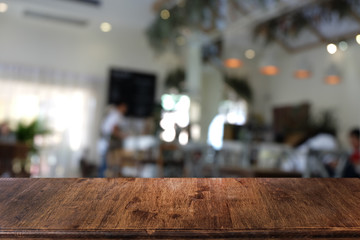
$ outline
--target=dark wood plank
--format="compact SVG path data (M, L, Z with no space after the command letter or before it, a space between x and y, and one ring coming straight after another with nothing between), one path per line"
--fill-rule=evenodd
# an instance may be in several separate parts
M360 179L237 179L231 178L217 179L4 179L0 180L0 238L51 238L74 239L78 238L97 239L115 238L120 239L136 238L141 239L206 239L266 239L270 238L285 239L326 239L330 238L345 239L360 239Z

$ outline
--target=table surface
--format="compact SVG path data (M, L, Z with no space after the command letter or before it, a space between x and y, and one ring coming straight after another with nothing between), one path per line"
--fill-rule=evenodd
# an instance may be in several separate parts
M207 238L220 239L265 239L269 238L286 239L326 239L330 238L347 239L360 239L360 179L237 179L233 178L193 179L139 179L120 178L116 179L0 179L0 238L52 238L73 239L77 238L98 239L114 238L161 239L203 239Z

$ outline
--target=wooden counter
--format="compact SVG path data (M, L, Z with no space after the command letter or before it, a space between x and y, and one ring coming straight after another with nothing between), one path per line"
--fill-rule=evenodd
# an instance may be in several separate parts
M360 179L237 179L229 178L227 179L0 179L0 238L11 239L15 238L96 239L133 239L266 239L270 238L285 239L360 239Z

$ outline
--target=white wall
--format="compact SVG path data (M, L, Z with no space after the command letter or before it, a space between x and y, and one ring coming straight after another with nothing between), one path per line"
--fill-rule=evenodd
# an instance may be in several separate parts
M360 46L356 44L352 43L346 52L338 51L334 56L327 53L325 45L300 53L290 54L283 51L279 54L277 60L281 71L279 75L274 77L268 77L269 85L269 95L270 109L276 106L279 106L307 102L311 103L314 114L324 110L333 110L338 120L338 136L341 142L344 146L348 146L347 137L348 131L352 128L360 125L360 69L358 65L360 58ZM342 82L338 85L333 86L325 84L324 77L329 67L331 62L336 63L342 75ZM304 80L298 80L293 77L294 71L300 65L302 61L308 62L312 71L312 77Z
M336 115L338 122L338 137L344 147L348 146L347 134L351 128L360 126L360 68L358 65L360 58L360 46L354 42L350 42L348 50L344 52L339 51L333 55L328 54L325 45L310 49L306 51L295 53L288 53L278 44L265 45L248 42L244 43L238 40L237 44L233 42L235 38L228 36L227 43L231 46L232 56L239 57L244 60L244 64L242 68L228 71L230 73L247 79L252 88L254 95L254 100L251 106L251 111L261 114L269 125L272 123L272 110L274 107L287 105L295 105L307 102L311 103L313 114L315 115L324 110L332 110ZM341 72L342 82L338 85L332 86L325 84L324 79L327 70L332 62L335 63ZM271 62L279 66L280 70L280 74L276 76L265 76L260 73L260 65L265 62ZM311 78L303 80L294 79L294 71L304 62L308 63L312 71ZM242 53L249 48L254 48L256 51L256 58L252 60L246 60Z
M108 70L110 66L125 67L147 71L159 72L161 66L157 64L152 50L147 44L145 36L142 30L120 29L107 33L103 33L98 29L92 29L50 22L39 21L30 19L0 16L0 29L1 33L0 44L0 60L6 62L12 62L28 64L72 71L96 76L106 78Z
M93 120L96 126L98 126L102 117L103 106L105 106L108 72L110 67L127 68L134 70L152 72L158 75L158 82L157 96L158 100L161 92L162 81L167 65L156 59L155 55L151 48L148 46L146 38L142 29L136 29L116 28L112 31L108 33L102 33L99 28L85 27L80 27L58 23L42 21L33 19L28 19L21 16L17 16L2 14L0 18L0 62L5 63L57 70L84 75L88 75L96 77L99 82L99 86L97 90L98 103L97 118ZM92 136L94 139L91 149L95 149L98 130L94 129Z
M247 80L247 81L251 88L253 96L252 102L250 104L250 113L259 114L262 116L265 123L271 123L271 117L270 104L269 100L270 96L269 85L270 87L271 82L268 77L261 74L259 70L259 65L262 57L260 51L257 51L257 57L250 60L246 59L239 54L240 57L243 61L243 67L236 69L226 69L226 73L232 76L236 76L243 79Z

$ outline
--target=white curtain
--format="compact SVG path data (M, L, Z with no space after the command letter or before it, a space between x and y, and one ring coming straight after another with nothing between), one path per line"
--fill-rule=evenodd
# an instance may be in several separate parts
M45 137L36 137L36 143L41 149L40 153L32 158L32 172L33 176L47 177L75 177L79 175L78 170L78 161L84 149L92 146L94 141L94 136L97 136L96 117L97 110L99 103L99 92L101 81L93 77L51 69L0 63L0 123L7 120L14 129L19 121L29 122L35 119L43 120L48 128L51 129L51 134Z

